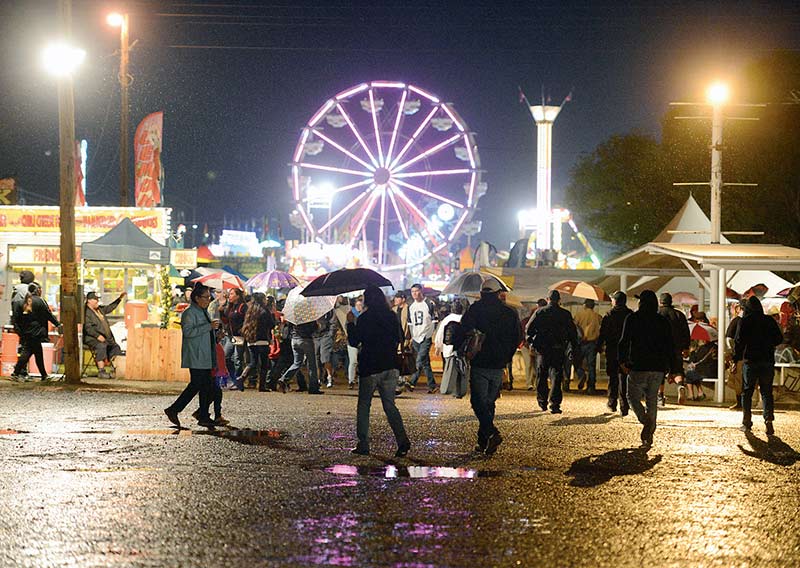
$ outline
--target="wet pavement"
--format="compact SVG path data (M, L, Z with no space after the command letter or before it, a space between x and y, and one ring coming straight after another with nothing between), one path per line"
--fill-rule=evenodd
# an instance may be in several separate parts
M493 458L472 454L477 424L466 400L414 392L397 400L413 443L408 458L393 459L395 448L378 400L373 406L372 456L353 456L355 393L339 386L321 396L248 392L225 393L224 410L233 427L215 430L171 428L162 412L181 385L127 385L121 392L0 383L0 566L381 566L401 568L495 566L799 566L800 558L800 410L778 410L775 437L766 437L759 417L751 435L739 431L740 414L712 406L669 406L661 411L653 448L639 450L639 427L632 416L607 415L603 396L566 395L562 416L539 412L531 392L515 391L498 400L497 423L505 440ZM180 417L191 426L190 407Z

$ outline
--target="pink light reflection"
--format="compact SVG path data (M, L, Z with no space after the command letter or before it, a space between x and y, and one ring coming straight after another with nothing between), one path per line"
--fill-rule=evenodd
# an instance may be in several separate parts
M334 106L335 102L332 98L324 104L310 120L308 126L313 128L330 109Z
M403 110L407 96L408 91L404 90L402 94L398 109L397 115L388 150L386 156L386 163L391 163L392 159L391 160L392 151L393 151L401 119L403 115Z
M341 104L337 102L336 107L345 119L351 130L375 167L380 167L374 156L364 141L354 124L349 115Z
M363 165L365 167L370 171L373 172L375 171L375 167L369 164L325 135L321 132L315 129L314 132L315 135L342 152L352 159Z
M409 85L408 89L425 97L435 103L439 103L439 99L433 95L428 93L421 89L413 85Z
M319 233L323 232L339 219L351 209L368 195L370 190L375 186L371 185L366 192L360 194L356 199L352 201L334 216L326 223L320 228Z
M377 146L379 157L379 163L382 167L384 164L384 160L381 141L379 129L377 119L377 112L375 107L374 94L373 89L369 88L369 96L372 119L373 124L375 132Z
M392 179L393 182L419 193L449 204L461 209L462 209L466 206L450 199L424 189L399 179Z
M472 147L471 142L468 135L464 134L465 147L467 148L468 155L469 157L470 165L473 169L476 167Z
M338 193L359 187L365 186L373 183L373 179L368 179L362 181L340 187L335 189L331 191L331 195L334 195Z
M296 148L295 153L293 158L293 162L297 162L301 159L304 148L306 142L310 132L308 128L304 128L302 133L301 138Z
M398 155L389 166L390 171L397 164L416 140L419 135L429 123L439 108L438 106L433 108L416 130L412 136L407 142Z
M408 240L410 236L406 227L405 223L402 218L398 205L394 196L394 190L392 186L390 186L389 196L404 237Z
M364 209L363 214L359 221L356 225L356 227L352 234L350 241L351 243L355 241L358 237L361 230L364 226L369 215L370 215L379 196L379 193L373 191L367 204Z
M312 169L315 169L359 176L364 177L371 177L373 173L367 172L359 171L342 168L335 167L302 162L297 164L301 167Z
M393 178L399 178L422 177L430 175L449 175L464 174L469 173L473 170L467 169L453 169L451 170L437 170L418 172L403 173L397 174L393 174Z
M417 156L406 162L397 166L392 169L393 174L399 172L430 155L435 153L451 145L461 137L459 133L450 138L430 148Z
M335 96L335 100L339 101L367 89L368 85L364 83L349 89L341 92Z
M459 130L462 132L465 130L463 126L450 109L448 104L443 104L442 107L447 115L453 120Z
M403 89L407 86L405 84L400 82L378 81L373 81L371 84L372 87L379 88L399 88Z

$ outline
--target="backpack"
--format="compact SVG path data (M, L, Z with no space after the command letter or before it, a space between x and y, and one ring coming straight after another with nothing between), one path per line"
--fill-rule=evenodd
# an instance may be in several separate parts
M464 341L464 333L460 322L453 320L446 324L443 331L443 343L454 347L458 349Z

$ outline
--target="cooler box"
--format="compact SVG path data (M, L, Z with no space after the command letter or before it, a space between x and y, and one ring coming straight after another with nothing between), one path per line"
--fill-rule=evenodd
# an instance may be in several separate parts
M125 303L124 312L125 326L129 331L142 322L147 321L148 317L148 308L146 302L133 300Z
M17 361L17 352L19 344L19 338L17 334L13 332L13 327L12 330L4 329L2 335L2 351L0 357L0 373L4 376L9 376L13 373L14 367Z
M53 343L42 343L42 348L45 367L47 374L57 372L57 369L55 363L55 349ZM35 362L35 358L32 356L29 361L28 366L28 374L39 374L39 370Z

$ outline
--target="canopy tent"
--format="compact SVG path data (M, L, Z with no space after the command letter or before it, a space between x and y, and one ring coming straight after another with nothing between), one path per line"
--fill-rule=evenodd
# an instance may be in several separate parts
M140 229L128 218L123 218L118 225L96 240L81 244L81 259L91 261L102 261L136 263L141 264L168 265L170 261L169 248L152 239Z

